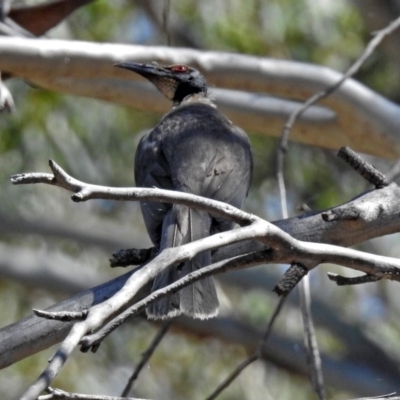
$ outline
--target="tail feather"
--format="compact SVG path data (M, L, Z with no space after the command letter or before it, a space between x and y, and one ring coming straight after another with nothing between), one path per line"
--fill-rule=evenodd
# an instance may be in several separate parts
M163 319L176 316L182 313L195 318L205 319L213 317L217 314L219 305L216 290L212 277L208 277L188 286L176 293L168 296L154 303L148 307L147 312L149 318L156 319ZM199 211L190 209L184 206L174 205L164 220L161 245L160 250L169 247L175 247L209 236L211 221L209 214ZM203 252L184 264L181 268L176 267L170 267L162 273L154 280L153 287L153 291L164 287L181 278L191 272L201 268L211 263L211 256L210 252Z
M212 277L208 277L180 290L180 308L183 313L194 318L205 319L212 318L218 314L218 308L219 304L214 283ZM191 266L192 270L198 269Z
M150 319L164 319L169 318L180 315L182 312L180 309L180 298L179 293L173 293L151 304L146 310L147 314ZM163 288L167 286L178 279L176 272L176 267L169 267L156 277L153 283L153 291Z

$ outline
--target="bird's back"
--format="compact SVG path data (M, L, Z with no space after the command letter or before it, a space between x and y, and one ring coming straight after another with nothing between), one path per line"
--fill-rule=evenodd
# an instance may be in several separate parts
M183 191L226 202L240 208L250 186L252 171L252 160L250 143L246 134L239 128L234 125L210 103L204 102L191 102L175 108L163 117L159 124L142 138L137 150L135 160L135 177L137 186L144 187L156 187L166 189ZM141 205L145 222L153 241L157 244L159 240L160 224L171 206L148 202ZM231 224L221 222L225 226L220 226L217 230L228 230Z

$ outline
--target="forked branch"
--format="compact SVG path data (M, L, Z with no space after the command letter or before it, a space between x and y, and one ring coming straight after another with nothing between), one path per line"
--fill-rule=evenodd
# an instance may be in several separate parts
M113 188L86 184L70 176L55 163L51 161L50 166L54 174L22 174L13 176L12 180L14 184L33 183L43 183L58 186L74 192L73 201L84 201L89 199L100 198L119 200L147 200L177 203L204 210L239 223L243 227L221 233L175 248L166 249L146 265L134 273L114 296L104 302L89 309L85 320L76 323L42 374L23 396L23 400L33 400L49 385L59 372L75 347L89 334L97 331L102 334L94 340L82 341L85 347L98 346L97 340L101 340L118 325L126 319L158 298L192 283L208 274L213 274L231 268L244 268L255 263L253 253L246 262L214 264L189 275L158 293L154 293L140 303L133 306L130 313L123 312L131 303L133 298L138 291L166 268L187 261L204 250L215 250L221 247L249 240L255 240L264 243L269 250L260 255L258 263L264 262L299 263L306 266L314 266L323 262L337 263L379 278L386 278L400 281L400 260L392 258L373 255L354 250L326 244L305 242L296 239L276 226L262 219L223 203L179 192L156 189L130 188ZM113 321L107 326L107 321Z

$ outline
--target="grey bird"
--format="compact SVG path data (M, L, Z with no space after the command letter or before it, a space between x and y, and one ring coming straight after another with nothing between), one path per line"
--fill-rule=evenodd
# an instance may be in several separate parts
M115 65L136 72L151 81L173 104L172 110L163 117L158 125L144 135L138 146L135 157L135 178L137 187L152 187L185 192L221 201L240 208L249 190L252 173L252 154L249 140L245 132L236 126L220 112L207 96L207 84L202 74L195 69L185 65L162 66L155 63L147 64L124 62ZM152 202L141 202L141 208L147 230L152 241L160 252L166 248L179 246L233 228L232 222L186 206ZM178 292L153 303L147 310L148 317L152 319L164 319L183 314L196 318L205 319L213 317L217 314L219 304L213 279L208 277L182 289ZM153 291L164 287L181 278L191 272L211 264L211 251L204 251L182 265L170 267L154 279Z

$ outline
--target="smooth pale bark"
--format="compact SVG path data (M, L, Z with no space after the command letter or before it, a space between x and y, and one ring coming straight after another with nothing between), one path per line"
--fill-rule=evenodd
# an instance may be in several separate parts
M294 237L300 237L305 241L321 243L329 243L344 246L349 246L376 237L400 231L400 205L398 201L400 197L400 189L397 185L393 184L385 188L369 192L342 206L332 209L344 212L346 210L358 211L360 218L351 220L339 220L332 222L323 222L321 213L306 215L275 222L277 226ZM0 330L0 368L3 368L21 359L56 343L64 337L70 326L66 323L43 320L33 315ZM131 271L123 276L97 287L81 293L72 298L49 309L53 310L67 310L72 311L84 309L101 302L119 290L131 274ZM245 242L223 247L214 253L213 260L215 262L242 254L265 249L265 245L259 242L251 241Z
M44 88L106 100L140 109L164 113L169 106L163 97L148 85L133 83L141 78L132 73L113 67L114 63L127 60L144 61L154 60L167 63L186 63L202 69L210 84L237 92L221 92L214 90L218 105L233 121L244 128L270 135L279 135L292 103L285 106L282 100L266 99L260 94L268 94L294 100L303 100L340 79L342 75L328 68L310 64L244 55L162 47L152 47L53 40L9 38L0 38L0 70L22 77ZM355 150L391 159L400 157L400 143L398 131L400 124L400 107L352 79L348 79L337 92L321 103L330 109L320 107L309 111L308 117L294 126L291 138L306 143L336 149L344 145L351 146Z

